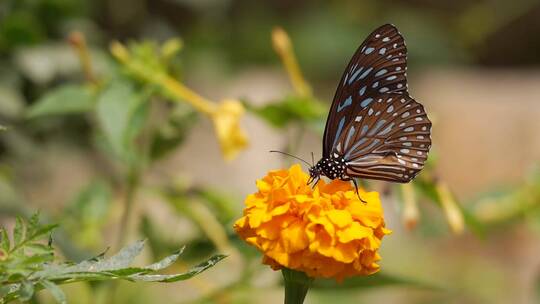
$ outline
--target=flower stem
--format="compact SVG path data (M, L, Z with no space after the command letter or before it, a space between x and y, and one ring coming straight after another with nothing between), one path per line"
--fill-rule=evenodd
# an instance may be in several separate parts
M135 199L136 192L139 184L140 174L138 168L131 168L127 175L126 180L126 193L124 201L124 208L120 224L119 233L117 244L117 247L120 248L124 245L125 240L127 236L127 231L128 229L130 216L132 212L133 207L133 203Z
M94 72L92 68L92 63L86 40L84 36L81 32L75 31L70 34L68 39L70 43L76 52L86 79L89 82L95 84L97 81Z
M132 73L137 77L149 83L156 85L164 90L171 98L171 100L177 102L181 100L190 104L199 111L207 115L213 115L217 109L215 103L201 96L178 81L165 73L157 73L139 62L132 60L128 49L118 42L113 42L111 45L110 50L113 56Z
M311 284L313 279L308 277L305 273L285 268L281 270L284 278L285 288L285 297L284 304L301 304L303 303Z

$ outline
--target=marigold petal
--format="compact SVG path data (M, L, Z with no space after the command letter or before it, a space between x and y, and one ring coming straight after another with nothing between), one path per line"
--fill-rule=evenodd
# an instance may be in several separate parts
M357 222L353 222L350 226L345 229L341 230L336 233L340 242L342 243L346 243L350 242L354 240L358 240L371 236L373 233L372 229L369 228L361 225Z
M331 222L335 224L337 227L342 228L351 224L352 222L352 217L350 213L348 211L344 210L332 210L327 213L327 217L329 218Z
M305 231L305 224L300 221L294 221L290 226L285 229L281 230L281 240L283 244L284 250L288 253L292 253L297 252L308 247L309 241Z

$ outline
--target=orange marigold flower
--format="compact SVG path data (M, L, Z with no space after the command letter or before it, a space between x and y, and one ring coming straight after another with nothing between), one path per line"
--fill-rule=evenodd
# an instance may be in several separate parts
M360 191L361 198L368 203L361 203L351 183L337 180L326 183L321 180L313 189L307 185L308 175L302 170L300 165L293 165L290 169L271 171L261 180L257 181L258 192L248 196L245 201L244 215L234 225L236 232L248 243L254 246L264 254L263 263L270 265L275 271L284 267L304 272L311 277L335 278L339 280L356 275L368 275L378 271L380 257L377 252L381 244L381 238L392 231L385 228L383 213L378 193Z

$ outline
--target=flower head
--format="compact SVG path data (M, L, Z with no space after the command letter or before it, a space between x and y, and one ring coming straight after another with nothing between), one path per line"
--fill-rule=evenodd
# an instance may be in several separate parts
M226 99L219 103L211 115L216 133L221 147L222 153L225 159L228 160L234 159L238 153L246 147L248 143L247 134L240 128L240 119L244 113L244 107L239 101L231 99Z
M313 189L307 185L308 176L299 165L293 165L290 169L273 171L257 182L258 192L246 197L244 215L234 225L236 232L248 243L254 246L264 254L263 262L276 270L284 267L304 272L311 277L335 278L339 280L356 275L368 275L376 272L380 269L377 261L381 259L378 252L383 236L390 233L385 227L381 205L378 193L360 191L361 198L368 203L362 203L350 182L336 180L326 183L321 180Z

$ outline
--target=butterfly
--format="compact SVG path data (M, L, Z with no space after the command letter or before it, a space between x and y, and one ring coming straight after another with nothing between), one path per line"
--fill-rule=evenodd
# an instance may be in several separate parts
M316 184L322 176L332 179L339 179L353 182L358 194L358 188L355 178L370 179L401 183L406 183L412 180L424 166L431 144L431 123L427 116L424 107L409 95L406 77L406 61L407 51L404 39L395 26L386 24L373 31L358 48L346 68L337 88L328 116L324 133L322 158L309 169L310 177L308 184Z

